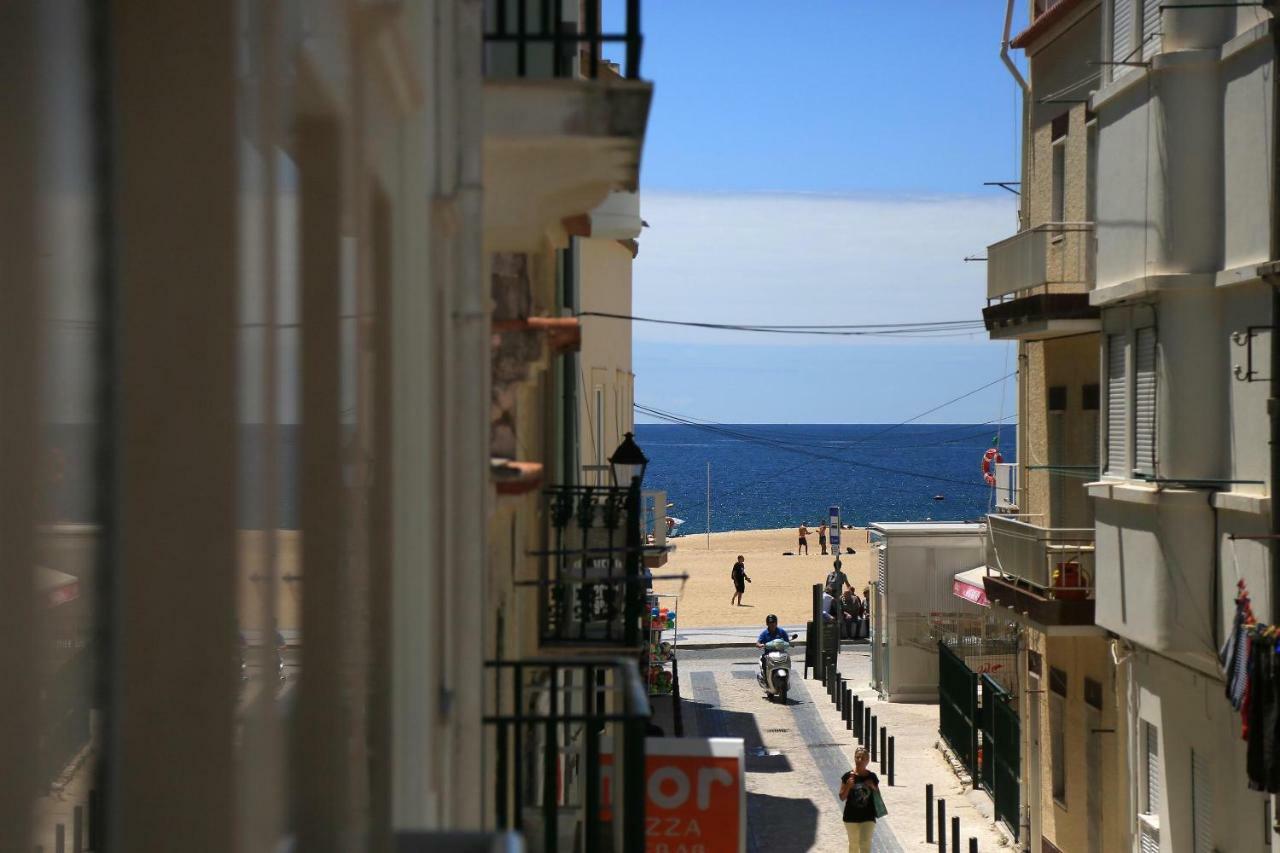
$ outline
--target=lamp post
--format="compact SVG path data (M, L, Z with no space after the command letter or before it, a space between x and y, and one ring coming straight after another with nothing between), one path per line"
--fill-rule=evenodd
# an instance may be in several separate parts
M637 645L640 638L641 602L641 561L642 542L640 524L641 483L649 461L634 440L634 435L628 431L609 459L615 486L625 485L627 489L626 508L626 545L624 591L625 642L631 646Z

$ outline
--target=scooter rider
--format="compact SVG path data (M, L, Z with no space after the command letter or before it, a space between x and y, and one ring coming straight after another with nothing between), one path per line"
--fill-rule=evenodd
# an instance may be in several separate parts
M790 642L790 636L778 627L776 614L769 614L766 619L766 629L759 634L756 645L760 649L761 653L760 661L763 669L765 662L765 656L767 652L765 645L769 642L780 639Z

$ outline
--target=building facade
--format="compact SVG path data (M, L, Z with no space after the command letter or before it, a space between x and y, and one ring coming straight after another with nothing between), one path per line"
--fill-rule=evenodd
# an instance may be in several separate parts
M1085 485L1097 476L1097 436L1099 413L1099 310L1089 302L1094 285L1097 124L1087 102L1099 61L1103 13L1097 0L1031 4L1029 25L1005 45L1026 52L1027 78L1010 65L1023 92L1023 134L1018 233L988 247L988 294L984 317L991 339L1016 344L1018 371L1017 489L1011 504L988 516L986 595L994 611L1007 613L1018 625L1019 649L1014 696L984 695L984 702L1008 702L1016 707L1019 728L1020 820L1016 829L1023 849L1038 851L1105 851L1119 849L1128 837L1119 803L1128 768L1116 752L1117 684L1107 633L1094 624L1096 586L1093 509Z
M563 255L574 223L618 191L634 191L652 87L639 79L639 3L628 3L622 29L606 41L599 3L456 0L417 3L285 1L194 6L17 2L0 8L0 102L12 130L0 135L0 291L5 295L0 367L0 651L7 687L0 726L0 849L28 850L79 837L94 850L393 850L398 845L496 844L511 829L542 851L623 835L636 839L634 810L615 809L613 826L599 826L597 786L554 777L564 755L590 756L594 784L605 749L620 780L638 765L632 735L647 714L634 666L615 663L627 637L570 651L547 646L545 572L550 528L543 491L568 470L553 378L580 336L560 297ZM504 750L501 736L551 705L583 739ZM639 526L602 510L631 560ZM509 819L521 803L541 810L541 823ZM637 615L614 605L607 629ZM607 716L612 746L595 740Z
M1102 313L1101 476L1088 486L1095 508L1097 539L1097 623L1113 634L1122 701L1117 742L1132 773L1125 806L1132 850L1263 850L1274 841L1272 798L1251 788L1240 716L1227 702L1218 651L1230 631L1238 592L1251 594L1254 614L1264 623L1275 619L1271 469L1266 401L1274 392L1265 358L1270 346L1273 289L1270 264L1277 256L1275 205L1275 22L1270 12L1256 7L1219 5L1186 8L1134 0L1106 0L1102 7L1102 75L1089 101L1098 125L1098 276L1089 302Z

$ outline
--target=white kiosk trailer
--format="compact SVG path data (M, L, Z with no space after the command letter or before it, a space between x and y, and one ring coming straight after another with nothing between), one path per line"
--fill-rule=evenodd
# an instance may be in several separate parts
M876 562L871 583L872 684L883 700L907 702L938 702L938 641L952 641L975 630L979 631L989 608L956 592L957 577L985 564L985 526L976 522L875 522L867 528Z

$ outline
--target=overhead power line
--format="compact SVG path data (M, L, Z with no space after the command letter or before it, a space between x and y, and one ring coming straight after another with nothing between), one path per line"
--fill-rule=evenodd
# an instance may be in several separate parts
M864 337L891 337L924 338L968 336L986 328L981 319L874 324L736 324L654 318L608 312L588 311L578 313L578 317L593 317L663 325L715 330L779 334Z

